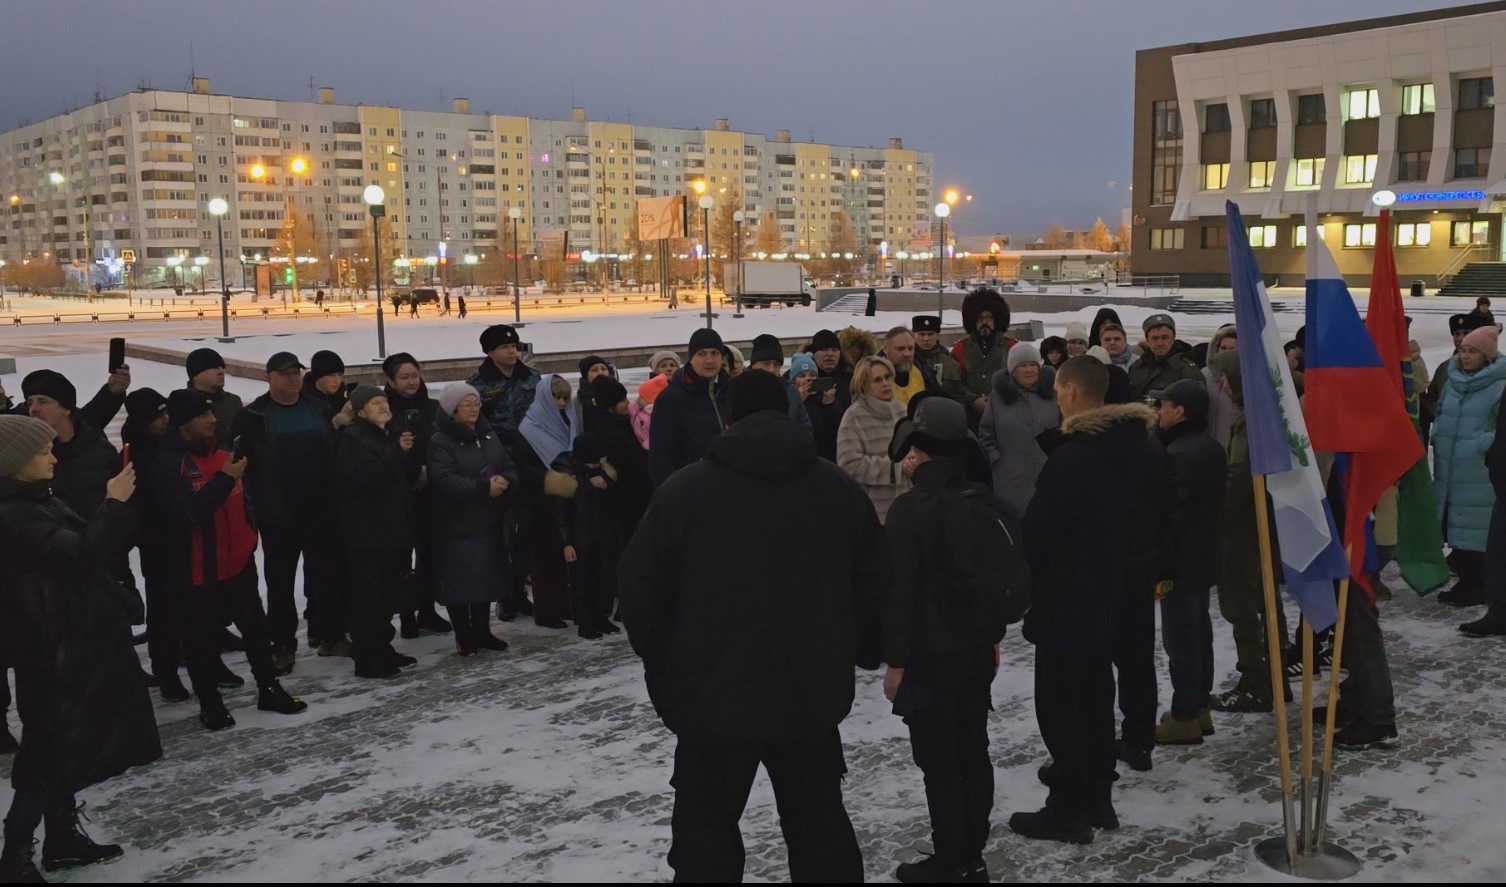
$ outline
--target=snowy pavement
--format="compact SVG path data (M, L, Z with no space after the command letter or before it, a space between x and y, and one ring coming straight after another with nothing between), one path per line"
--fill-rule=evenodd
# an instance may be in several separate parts
M303 654L285 685L311 703L306 714L289 717L257 713L251 691L227 692L237 727L214 735L199 728L194 704L156 704L166 752L162 761L84 792L96 835L128 846L121 862L75 873L69 880L446 881L645 881L666 879L673 742L649 706L637 661L621 635L596 643L520 623L493 627L513 645L509 652L459 659L443 635L396 643L421 663L391 683L357 682L347 661ZM1401 592L1381 609L1398 692L1400 743L1395 750L1339 753L1331 823L1334 838L1365 861L1359 880L1498 881L1506 876L1497 812L1506 784L1506 657L1498 640L1464 640L1455 629L1461 613ZM1216 715L1217 734L1201 746L1158 750L1152 773L1125 772L1114 793L1123 828L1083 847L1025 841L1003 825L1010 811L1036 808L1045 796L1034 775L1045 756L1033 719L1031 651L1013 631L1006 641L990 724L998 794L986 862L998 880L1271 880L1277 877L1254 860L1250 845L1280 828L1272 716ZM894 865L930 848L923 790L901 722L888 713L878 674L859 673L857 703L842 728L850 771L845 794L871 880L891 880ZM744 819L750 882L788 879L769 783L760 775ZM1218 668L1225 677L1234 663L1228 628L1216 619ZM232 653L226 661L245 675L244 657ZM1162 658L1161 701L1170 702Z

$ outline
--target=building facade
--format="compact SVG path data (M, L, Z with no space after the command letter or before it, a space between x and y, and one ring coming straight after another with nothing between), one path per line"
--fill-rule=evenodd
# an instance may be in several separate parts
M1392 235L1399 275L1435 286L1469 262L1503 259L1502 216L1506 194L1506 120L1495 114L1493 80L1506 73L1506 3L1494 2L1252 37L1150 49L1137 53L1133 164L1132 270L1136 275L1178 275L1189 285L1227 285L1229 274L1225 226L1225 201L1240 205L1261 269L1276 282L1295 285L1303 279L1304 213L1313 201L1323 237L1350 283L1368 282L1373 261L1377 191L1393 191Z
M573 256L617 255L634 240L638 198L687 194L695 206L698 181L716 202L738 201L751 236L764 224L777 224L782 249L815 256L827 250L835 216L846 212L860 244L873 254L884 240L901 240L930 218L932 156L892 139L882 148L795 142L785 130L772 137L734 130L725 118L706 130L593 121L578 107L567 120L471 113L467 99L456 98L448 112L336 103L333 89L319 88L317 102L269 100L213 94L207 80L197 78L188 92L141 89L0 135L0 259L93 263L95 279L118 279L122 257L133 256L138 273L215 255L216 224L207 207L218 196L230 204L223 221L227 277L238 280L237 262L261 263L356 257L374 236L362 191L373 183L385 189L388 220L381 258L458 262L499 249L511 253L511 210L518 209L519 252L530 253L566 232ZM297 237L279 236L290 215L307 230ZM218 265L200 262L213 284ZM698 243L705 236L694 219L691 234ZM299 244L296 256L286 256L288 242Z

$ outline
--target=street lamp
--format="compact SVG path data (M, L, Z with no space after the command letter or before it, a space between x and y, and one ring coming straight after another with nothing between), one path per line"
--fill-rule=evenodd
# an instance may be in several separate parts
M225 273L222 219L228 211L228 204L226 200L217 197L211 200L208 205L208 210L216 220L222 303L222 342L230 341L228 329L228 303L230 296L228 284Z
M468 287L474 286L474 267L479 260L478 256L472 253L467 253L464 257L463 261L468 267Z
M508 216L511 220L512 230L514 269L514 279L513 283L515 315L514 327L520 329L523 325L520 318L520 291L518 225L523 213L521 207L513 207L508 210Z
M204 277L205 275L204 267L209 261L208 257L200 255L194 258L193 262L198 270L200 278L200 292L206 289Z
M703 219L705 282L707 329L713 328L713 318L711 296L711 266L709 236L709 212L714 204L714 199L709 195L704 194L705 186L704 181L697 181L697 191L703 193L698 202L703 214Z
M741 226L746 217L744 210L738 210L733 213L734 231L733 248L732 248L734 267L737 272L737 284L736 305L734 318L743 318L741 302L741 296L745 280L740 252L741 248Z
M386 214L385 204L386 194L378 184L371 184L364 189L363 200L368 205L373 227L373 265L376 287L376 312L379 358L385 359L386 355L381 280L381 267L379 219Z
M178 269L183 261L183 256L179 255L174 255L166 258L167 265L173 269L174 289L181 287L181 279Z
M944 288L945 282L944 269L946 242L946 220L952 210L948 202L938 202L934 209L934 213L940 222L940 248L938 252L938 318L944 317ZM955 200L956 192L952 191L946 194L949 199Z

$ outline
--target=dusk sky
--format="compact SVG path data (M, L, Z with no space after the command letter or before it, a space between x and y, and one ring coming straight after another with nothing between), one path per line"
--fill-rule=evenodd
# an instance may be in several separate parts
M308 101L310 79L336 90L337 101L441 110L455 96L469 97L473 111L567 118L573 100L594 119L705 128L728 116L734 128L842 144L883 145L890 136L935 154L938 184L976 195L953 219L961 234L1041 232L1053 220L1085 228L1099 215L1113 228L1129 200L1134 52L1140 48L1225 38L1426 9L1426 0L1264 0L1258 4L1223 0L1102 0L897 2L893 0L759 0L752 2L517 0L318 0L241 3L170 0L3 0L0 4L0 130L137 88L144 81L157 88L185 89L191 69L210 79L214 93Z

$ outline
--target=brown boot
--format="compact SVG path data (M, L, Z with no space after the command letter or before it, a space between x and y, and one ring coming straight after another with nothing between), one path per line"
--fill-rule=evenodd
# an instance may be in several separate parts
M1188 745L1201 744L1203 740L1203 734L1199 719L1177 720L1168 711L1162 718L1156 729L1156 743L1163 745Z
M1210 708L1204 707L1199 712L1198 719L1203 737L1214 735L1215 731Z

